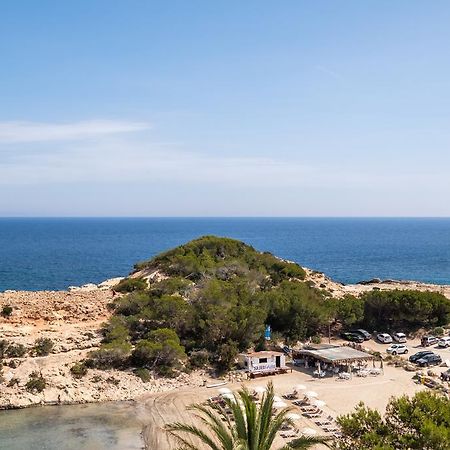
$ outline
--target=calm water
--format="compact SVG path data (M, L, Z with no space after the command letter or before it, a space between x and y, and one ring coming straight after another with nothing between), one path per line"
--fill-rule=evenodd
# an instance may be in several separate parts
M64 406L39 407L10 411L0 411L0 450L135 450L143 448L140 436L141 426L133 404L126 402Z
M279 219L266 218L200 219L185 218L175 219L0 219L0 290L11 289L41 290L46 289L64 289L71 285L79 285L89 282L99 282L107 278L128 274L135 262L149 258L160 252L205 234L227 236L243 240L261 250L268 250L280 256L321 271L342 282L354 282L375 277L417 280L443 284L450 283L450 219L317 219L313 218Z

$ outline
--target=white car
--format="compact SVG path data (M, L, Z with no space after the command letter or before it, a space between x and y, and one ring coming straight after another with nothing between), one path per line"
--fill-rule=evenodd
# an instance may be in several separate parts
M399 343L405 343L407 340L407 338L405 334L401 332L397 332L392 335L392 336L395 341Z
M394 344L392 345L386 349L386 352L393 355L402 354L407 354L408 352L406 345L402 344Z
M389 334L385 333L380 333L377 335L377 339L379 342L387 344L388 343L392 343L392 338Z
M445 348L450 346L450 337L442 337L438 342L438 346L441 347Z

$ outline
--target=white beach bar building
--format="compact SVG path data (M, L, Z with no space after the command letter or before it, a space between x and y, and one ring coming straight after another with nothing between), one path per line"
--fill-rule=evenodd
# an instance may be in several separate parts
M247 372L249 373L250 377L269 375L279 373L285 373L287 370L284 353L272 351L262 351L260 352L244 353L239 355L238 361L240 366Z

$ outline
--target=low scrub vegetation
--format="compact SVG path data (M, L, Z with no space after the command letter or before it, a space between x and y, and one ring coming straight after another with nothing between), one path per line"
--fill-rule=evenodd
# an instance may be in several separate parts
M46 356L50 354L53 349L54 345L52 340L48 338L39 338L35 341L33 349L35 355L38 356Z
M13 308L11 306L7 305L4 305L1 311L1 315L6 318L11 316L13 311Z
M40 372L36 371L35 371L30 374L29 379L26 384L26 390L32 393L39 393L43 391L45 389L46 385L46 381L45 379Z

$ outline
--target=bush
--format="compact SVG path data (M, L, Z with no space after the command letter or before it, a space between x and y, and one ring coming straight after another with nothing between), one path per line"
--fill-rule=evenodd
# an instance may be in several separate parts
M85 362L77 362L71 367L70 371L74 378L80 379L85 376L88 372L88 369L84 363Z
M440 327L436 327L432 330L432 334L439 337L443 336L445 331L444 332L444 328Z
M134 373L138 377L144 382L149 382L151 379L151 373L148 369L144 368L137 368Z
M36 356L46 356L50 354L50 353L53 349L54 345L52 340L48 338L39 338L35 341L33 349Z
M143 339L137 343L132 355L133 362L137 365L142 366L154 366L158 365L172 367L178 365L180 359L184 358L186 356L183 348L180 344L179 338L174 331L166 328L150 331L147 339Z
M19 379L13 377L8 383L7 386L9 387L13 387L19 384Z
M26 349L24 345L20 344L10 344L7 348L5 352L6 356L13 358L14 357L23 357L26 353Z
M141 278L125 278L118 283L113 289L117 292L124 293L128 293L136 291L143 291L147 289L148 285L146 280Z
M39 393L43 391L45 389L46 385L46 381L45 379L39 372L35 371L30 374L28 382L26 384L26 390L33 393Z
M93 367L101 369L120 368L126 365L131 351L131 344L124 342L117 342L113 342L102 345L99 350L94 351L89 353L90 360L86 361L86 363L89 367Z
M208 366L210 363L210 354L208 351L204 350L197 350L199 351L194 351L190 353L189 358L189 363L192 368L202 368Z
M8 347L9 344L8 341L4 340L0 340L0 361L5 355L6 357L6 351Z
M1 315L6 318L7 317L11 316L12 312L13 312L13 308L11 306L7 305L4 305L2 309Z

